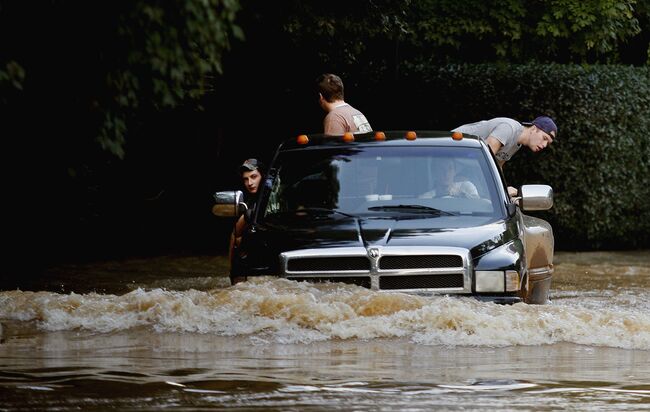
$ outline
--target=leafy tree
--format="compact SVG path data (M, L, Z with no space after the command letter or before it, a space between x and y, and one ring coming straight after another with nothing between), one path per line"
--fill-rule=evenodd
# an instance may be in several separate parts
M628 42L620 45L620 53L624 62L639 65L645 64L650 66L650 2L646 0L640 0L635 6L635 16L638 18L641 31Z
M22 90L22 84L24 80L25 73L23 68L19 64L14 61L10 61L5 64L6 67L0 68L0 87L7 89L11 88L17 90Z
M222 59L233 38L243 39L243 32L235 22L240 7L239 0L170 1L88 2L63 0L39 4L37 13L32 2L0 2L0 36L4 39L0 59L0 88L23 89L25 99L35 101L52 96L52 109L74 114L79 119L92 119L66 125L66 134L77 134L81 140L94 135L103 148L120 157L124 155L125 134L136 116L151 110L165 110L186 104L197 105L201 96L211 89L214 76L222 73Z
M531 60L562 62L617 62L619 45L640 33L639 17L647 16L647 5L638 5L636 0L410 0L400 2L381 0L365 0L349 5L345 2L322 2L311 0L294 0L285 24L286 31L291 34L296 44L304 46L318 44L323 61L340 60L352 63L362 60L358 56L387 54L388 50L394 52L394 60L435 56L442 62L484 62L493 61L526 62Z
M174 1L88 2L65 0L39 4L39 12L35 14L30 3L0 0L0 36L4 41L0 51L0 104L6 104L20 92L26 100L40 100L44 95L57 96L50 103L62 111L75 113L80 123L67 126L66 134L85 140L92 135L107 151L123 157L126 131L133 131L146 113L168 110L184 105L199 107L200 98L220 83L213 80L223 72L223 61L233 39L243 39L242 21L249 37L262 36L260 50L272 45L285 62L299 54L306 67L328 67L351 79L376 79L397 78L402 60L421 60L433 56L437 62L536 61L549 62L617 62L629 39L639 41L644 54L643 63L648 59L648 1L629 0L406 0L399 2L384 0L333 1L285 0L281 6L272 2L246 3L242 11L239 0ZM629 47L622 54L627 58L632 52ZM294 47L278 50L289 43Z

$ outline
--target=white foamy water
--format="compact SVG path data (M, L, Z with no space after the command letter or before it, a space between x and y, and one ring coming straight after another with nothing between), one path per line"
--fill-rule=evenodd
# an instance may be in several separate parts
M150 290L138 289L123 295L10 291L0 292L0 319L36 322L39 328L49 331L62 331L79 329L100 332L122 331L137 327L149 327L158 332L194 332L227 336L248 336L252 344L264 344L268 342L293 343L345 339L403 338L417 344L431 345L500 347L519 345L539 345L565 342L588 345L650 350L650 316L645 303L630 306L629 299L643 299L636 295L626 297L628 305L602 304L603 297L574 299L560 291L560 298L547 305L518 304L506 306L477 301L473 299L440 296L424 297L395 293L379 293L351 285L333 284L316 285L271 278L259 278L224 289L172 291L158 288Z

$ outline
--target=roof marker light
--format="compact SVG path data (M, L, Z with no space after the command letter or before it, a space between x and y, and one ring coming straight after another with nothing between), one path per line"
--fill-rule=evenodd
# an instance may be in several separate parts
M462 133L458 131L453 131L451 135L452 139L457 140L462 140L463 136L463 134Z
M382 141L386 139L385 133L381 131L377 131L375 134L375 140L378 141Z
M415 140L417 136L415 131L408 131L405 136L407 140Z
M307 135L301 134L303 135L299 135L296 140L297 143L303 145L308 143L309 141L309 139Z
M355 139L353 133L349 132L347 132L343 134L343 141L346 142L353 142Z

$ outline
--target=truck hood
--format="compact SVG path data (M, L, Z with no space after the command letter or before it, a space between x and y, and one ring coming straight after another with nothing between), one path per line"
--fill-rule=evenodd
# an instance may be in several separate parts
M292 250L343 247L398 246L402 247L415 246L446 246L468 248L475 258L515 238L517 233L512 219L506 220L489 217L465 216L461 215L408 218L381 218L329 217L321 219L305 218L297 218L285 223L280 220L258 227L259 233L267 247L271 248L273 254Z

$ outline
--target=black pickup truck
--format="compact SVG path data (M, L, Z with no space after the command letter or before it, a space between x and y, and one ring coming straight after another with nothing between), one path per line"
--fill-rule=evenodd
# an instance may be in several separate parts
M522 185L515 200L509 197L505 180L489 148L478 138L456 132L416 131L388 131L339 136L302 135L281 143L274 155L254 209L248 210L239 191L215 192L215 215L232 217L247 214L248 226L231 258L231 276L276 276L299 281L348 283L379 291L424 294L432 293L470 296L499 303L523 302L540 304L547 303L552 276L554 240L551 226L545 221L522 212L552 208L553 192L548 185Z

